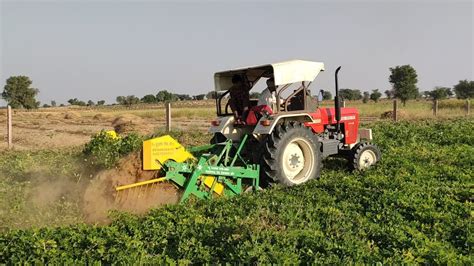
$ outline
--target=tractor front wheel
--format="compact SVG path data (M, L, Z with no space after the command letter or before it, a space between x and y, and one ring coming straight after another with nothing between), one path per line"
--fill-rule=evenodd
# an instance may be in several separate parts
M376 145L370 143L364 142L354 147L352 150L350 161L352 164L353 169L359 170L363 171L376 164L381 158L381 153L379 149Z
M320 145L317 136L307 127L300 123L292 122L288 123L284 123L276 127L272 133L267 138L265 143L261 165L262 165L262 174L265 181L276 182L289 186L301 184L311 179L319 178L321 166L321 158Z

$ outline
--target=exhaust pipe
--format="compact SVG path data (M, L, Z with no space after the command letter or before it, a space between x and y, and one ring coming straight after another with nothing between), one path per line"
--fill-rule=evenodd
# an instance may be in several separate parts
M340 125L339 125L341 118L341 110L339 96L338 77L338 72L340 71L341 67L340 65L336 70L335 73L335 107L336 125L336 132L339 132L340 130Z

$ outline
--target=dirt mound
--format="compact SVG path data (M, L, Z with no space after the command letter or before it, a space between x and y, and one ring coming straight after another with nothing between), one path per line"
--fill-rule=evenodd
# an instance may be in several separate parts
M76 119L81 117L82 116L78 113L73 111L69 111L65 113L64 114L64 119Z
M93 118L95 120L104 120L109 119L109 116L106 115L102 113L98 113L94 115Z
M151 208L161 206L167 204L174 204L178 202L179 194L175 186L169 183L157 183L153 185L143 186L123 191L117 194L114 188L117 186L129 184L152 179L157 175L157 171L142 171L141 153L136 153L126 157L121 160L116 168L99 172L85 191L83 202L83 211L86 221L93 223L104 223L108 222L107 215L108 210L116 209L117 210L123 210L135 213L143 213Z
M381 114L381 119L392 119L393 117L393 111L387 111ZM399 110L397 112L397 116L400 120L400 118L405 118L407 117L407 113L405 111Z
M56 113L50 112L52 113L47 113L45 116L45 118L50 119L59 119L61 118L61 114L57 113ZM63 117L65 116L64 114Z
M135 115L129 114L125 114L115 118L112 122L112 126L113 126L115 131L120 134L124 134L132 132L141 132L142 127L145 123L142 118Z

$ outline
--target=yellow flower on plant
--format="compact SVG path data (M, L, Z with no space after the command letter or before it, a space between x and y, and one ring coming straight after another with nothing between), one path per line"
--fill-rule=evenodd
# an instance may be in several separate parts
M110 131L106 131L106 134L111 137L111 138L115 140L115 139L119 139L120 138L117 133L113 130L108 130Z

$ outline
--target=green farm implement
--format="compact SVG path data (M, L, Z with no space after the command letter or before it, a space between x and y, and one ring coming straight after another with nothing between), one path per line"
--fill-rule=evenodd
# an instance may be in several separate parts
M126 195L131 194L139 195L154 185L161 182L169 181L182 188L182 192L180 202L185 202L192 195L200 199L211 199L217 196L225 196L229 197L240 194L245 190L250 191L259 189L259 165L248 163L240 154L247 142L247 136L244 137L241 142L235 143L231 140L227 140L221 143L195 147L186 150L175 140L168 136L164 136L149 140L144 142L144 168L148 170L158 170L163 176L150 180L122 186L116 187L118 201L122 200L126 200Z

